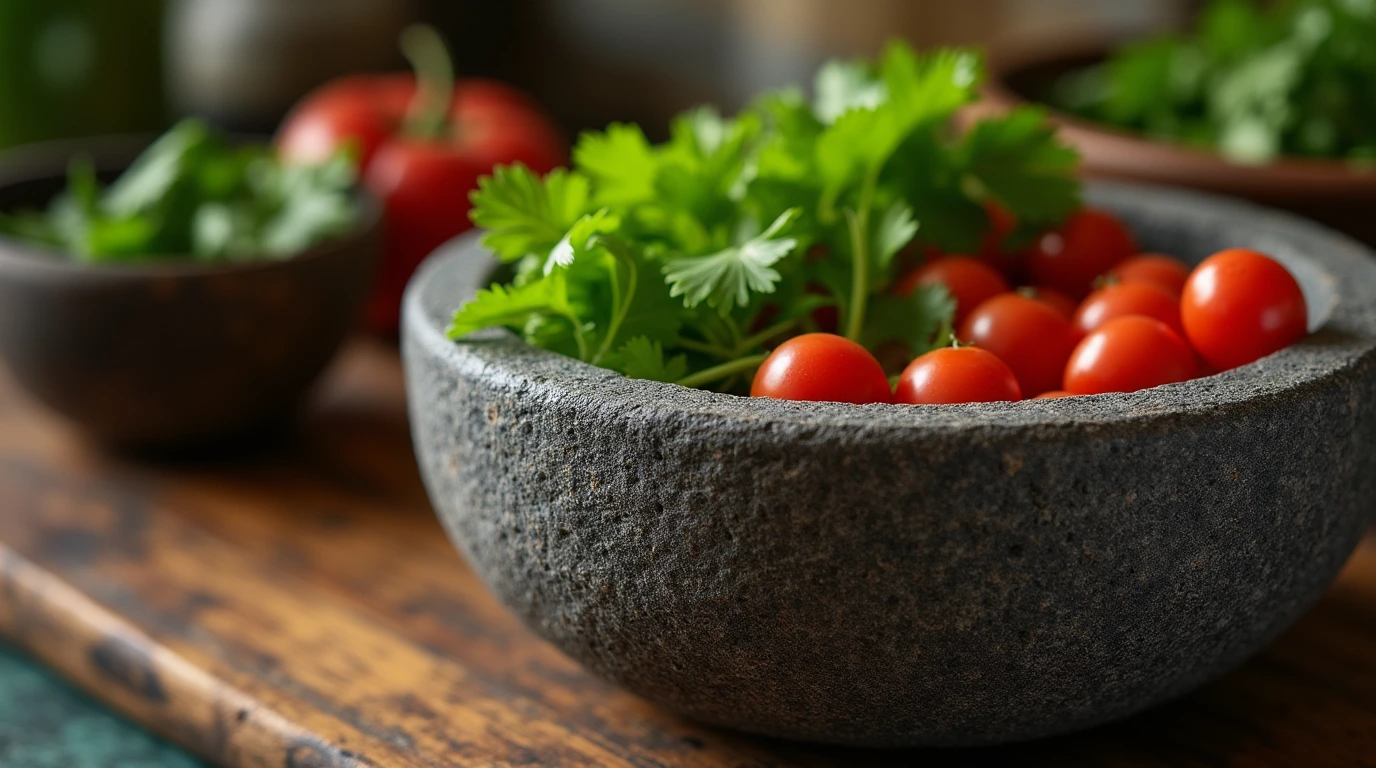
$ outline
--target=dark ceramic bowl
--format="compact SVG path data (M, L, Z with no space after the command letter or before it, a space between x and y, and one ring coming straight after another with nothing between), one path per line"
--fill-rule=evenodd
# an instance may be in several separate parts
M1310 301L1312 337L1261 361L1209 378L1134 393L1018 403L928 407L797 403L729 396L627 378L528 346L505 332L482 333L456 344L443 336L450 312L482 285L491 262L474 237L463 238L430 260L413 282L405 306L404 350L414 441L431 498L453 539L491 589L534 630L595 672L653 700L708 722L776 736L860 745L985 745L1082 729L1173 698L1238 665L1302 614L1332 580L1359 540L1376 492L1376 263L1361 245L1310 223L1238 202L1176 191L1107 185L1091 187L1090 201L1121 213L1149 248L1196 260L1225 247L1251 246L1273 254L1295 273Z
M355 232L289 259L217 265L159 261L113 265L86 265L14 239L0 238L0 361L34 397L102 441L136 447L155 447L218 440L277 426L290 414L357 322L380 251L380 207L367 197ZM107 176L125 168L147 140L118 139L39 146L13 151L0 158L0 210L43 208L64 187L66 162L75 153L87 154Z
M1155 140L1108 125L1092 122L1053 108L1049 115L1060 126L1062 138L1081 151L1084 173L1090 177L1167 184L1238 197L1269 206L1290 210L1328 224L1376 246L1376 218L1370 214L1376 206L1376 170L1358 168L1337 160L1285 158L1261 165L1236 164L1214 153L1169 142ZM995 60L983 103L968 114L972 117L1006 110L1025 103L1044 104L1058 78L1104 60L1108 48L1100 43L1068 47L1009 49Z

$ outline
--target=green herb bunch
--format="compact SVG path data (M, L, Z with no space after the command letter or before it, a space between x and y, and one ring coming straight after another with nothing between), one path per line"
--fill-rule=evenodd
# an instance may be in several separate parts
M287 257L350 230L357 218L355 165L346 154L318 166L289 166L278 161L266 144L235 144L195 119L181 122L157 140L109 188L102 188L89 161L78 159L70 165L67 189L46 210L0 214L0 232L50 246L82 261L99 262L180 258L213 261Z
M904 44L892 44L877 63L831 62L820 71L810 103L796 88L763 94L734 119L702 107L675 119L668 142L653 146L638 126L620 124L582 135L573 152L574 167L539 178L520 165L500 168L474 192L472 220L488 231L483 242L514 270L514 279L484 291L457 311L449 334L456 339L480 328L502 326L516 331L530 343L635 377L740 392L772 343L817 328L814 312L834 306L842 334L873 349L900 344L911 357L947 339L953 305L945 290L929 287L902 298L890 292L901 268L899 253L930 247L946 252L973 252L990 226L986 203L1002 205L1029 231L1059 222L1079 205L1076 155L1058 141L1037 110L1025 109L979 123L963 135L952 127L954 113L975 98L983 69L977 53L948 49L921 56Z
M1347 159L1362 162L1376 161L1376 0L1287 0L1265 7L1246 0L1211 0L1191 36L1170 35L1132 44L1116 52L1105 64L1069 76L1058 84L1052 99L1073 112L1154 136L1217 149L1223 155L1238 162L1259 163L1284 155Z

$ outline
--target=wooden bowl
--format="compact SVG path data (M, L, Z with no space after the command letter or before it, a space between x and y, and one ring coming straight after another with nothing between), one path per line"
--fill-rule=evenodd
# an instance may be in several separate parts
M1241 165L1208 151L1152 139L1108 125L1092 122L1046 105L1042 100L1052 84L1061 76L1104 60L1108 47L1087 45L1068 50L1012 50L994 59L982 102L964 115L967 120L1032 102L1047 108L1065 140L1081 152L1084 172L1088 177L1136 181L1184 187L1245 199L1268 206L1289 210L1324 223L1376 246L1376 171L1358 169L1338 160L1284 158L1262 165Z
M845 405L746 398L632 379L527 345L504 330L478 333L456 344L443 334L454 309L486 283L493 260L472 236L434 255L413 281L405 303L403 348L414 442L430 497L452 538L491 589L534 630L593 671L647 698L709 722L775 736L869 746L980 745L1035 738L1092 726L1176 697L1240 664L1303 614L1336 575L1362 535L1376 496L1376 260L1357 242L1295 217L1193 193L1101 184L1088 199L1123 216L1147 247L1197 261L1224 247L1251 246L1273 254L1295 273L1309 301L1311 337L1267 358L1222 374L1128 394L961 406Z
M37 399L102 441L125 446L151 447L212 441L279 425L286 419L356 324L380 253L381 215L375 200L362 196L360 221L353 233L288 259L210 265L168 260L90 266L25 242L0 237L0 358L11 374ZM118 174L147 143L146 139L111 139L24 147L0 157L0 210L45 207L64 186L67 161L77 152L91 157L104 176Z

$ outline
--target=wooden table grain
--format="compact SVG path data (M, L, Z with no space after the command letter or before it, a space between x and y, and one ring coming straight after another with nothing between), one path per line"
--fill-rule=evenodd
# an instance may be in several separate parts
M115 708L218 765L284 768L513 765L628 766L824 766L1005 764L1135 766L1376 766L1376 544L1368 539L1318 606L1263 653L1221 680L1177 702L1090 732L992 750L883 752L821 747L746 736L693 723L594 678L522 627L499 606L457 556L431 514L411 453L397 352L363 341L350 348L296 431L252 454L148 460L103 454L37 408L0 376L0 633Z

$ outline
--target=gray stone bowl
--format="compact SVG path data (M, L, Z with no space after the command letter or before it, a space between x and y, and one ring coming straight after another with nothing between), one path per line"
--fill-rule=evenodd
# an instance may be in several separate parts
M452 538L493 591L535 631L596 673L653 701L711 723L774 736L866 746L987 745L1083 729L1174 698L1238 665L1302 615L1336 575L1363 532L1376 491L1376 262L1355 242L1297 218L1236 202L1168 189L1093 186L1091 201L1122 214L1149 248L1196 260L1224 247L1251 246L1272 254L1293 270L1307 294L1313 336L1257 363L1199 380L1132 393L1024 403L928 407L794 403L730 396L629 379L530 347L501 331L451 343L442 332L453 309L483 284L491 262L473 237L458 240L430 261L411 285L405 308L404 349L414 440L430 496Z

